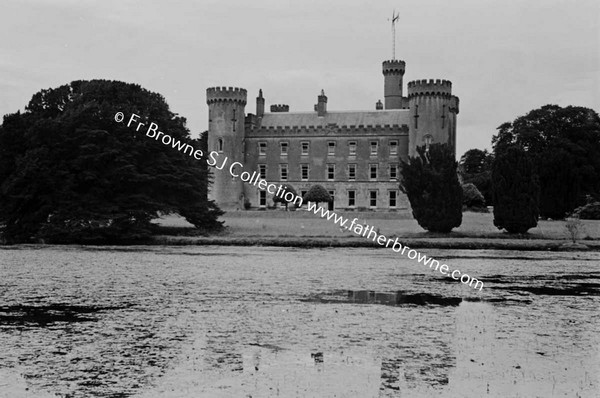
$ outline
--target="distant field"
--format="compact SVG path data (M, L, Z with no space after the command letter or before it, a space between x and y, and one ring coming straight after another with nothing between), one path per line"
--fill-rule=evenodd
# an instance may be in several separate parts
M331 221L320 218L306 211L287 212L275 210L271 211L243 211L226 213L222 218L227 228L227 234L231 236L248 237L331 237L356 236L349 231L342 229ZM433 237L437 235L428 233L421 228L409 212L404 211L399 213L375 212L355 212L339 213L349 219L358 218L358 223L374 226L381 233L387 236L414 237ZM493 213L478 213L464 212L462 225L454 230L450 235L439 235L447 237L459 237L509 238L509 235L498 230L493 224ZM570 239L564 221L539 221L538 226L529 231L528 238L541 239ZM579 239L600 240L600 221L583 220ZM192 226L179 216L168 216L159 220L160 224L166 226L181 227Z

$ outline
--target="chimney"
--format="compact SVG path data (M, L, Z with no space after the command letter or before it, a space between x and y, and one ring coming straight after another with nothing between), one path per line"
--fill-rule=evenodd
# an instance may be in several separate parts
M275 104L270 106L270 111L273 113L289 112L289 105L285 104Z
M325 95L324 90L321 90L321 94L318 97L318 102L316 107L317 109L318 116L320 117L324 116L327 111L327 98Z
M257 117L261 117L264 115L265 101L263 97L262 89L259 89L259 94L257 98L256 99L256 113Z
M376 110L383 110L383 105L381 101L382 100L378 100L376 104Z

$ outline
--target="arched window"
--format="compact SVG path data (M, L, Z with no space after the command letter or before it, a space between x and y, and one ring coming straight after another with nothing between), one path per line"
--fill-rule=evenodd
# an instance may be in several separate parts
M217 142L217 151L219 152L223 152L223 139L221 138L219 138Z

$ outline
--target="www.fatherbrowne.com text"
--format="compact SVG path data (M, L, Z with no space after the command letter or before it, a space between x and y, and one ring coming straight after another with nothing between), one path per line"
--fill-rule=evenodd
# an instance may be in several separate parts
M481 291L484 283L455 269L451 273L449 266L423 254L400 243L397 238L388 238L376 230L373 226L357 223L358 219L354 218L347 226L349 219L318 206L313 202L308 202L308 210L322 218L332 221L340 227L360 236L370 239L382 246L389 247L395 252L403 255L443 274ZM269 183L265 180L260 178L260 174L256 171L241 171L245 167L239 162L229 162L228 157L219 155L217 151L211 151L206 159L208 165L222 171L228 166L228 171L230 175L258 188L283 199L289 203L300 207L303 203L302 197L287 191L280 185ZM173 148L198 160L205 158L202 150L198 149L159 130L156 123L151 122L146 130L146 136ZM138 131L147 124L139 122L140 116L132 113L126 127L133 127ZM125 119L125 115L121 112L116 112L114 120L122 123Z

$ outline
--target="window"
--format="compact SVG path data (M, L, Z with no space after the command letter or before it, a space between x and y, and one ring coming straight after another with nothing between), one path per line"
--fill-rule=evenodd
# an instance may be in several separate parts
M234 133L236 130L236 121L237 123L236 114L236 110L237 109L233 108L232 113L232 126Z
M259 166L259 170L260 178L265 179L266 179L266 165L264 164L260 164Z
M281 156L287 156L288 152L288 143L286 142L281 142L280 144L281 152Z
M369 165L370 173L370 180L377 180L378 165L376 164L371 164Z
M327 167L327 180L332 181L335 179L335 164L328 164Z
M260 142L258 143L259 151L259 156L265 156L266 154L267 147L267 143L265 142Z
M308 181L309 177L309 165L307 164L302 164L301 167L301 177L302 181Z
M348 180L352 181L356 179L356 164L349 164L348 167Z
M396 208L397 206L397 191L395 190L390 190L389 193L389 207L392 208Z
M223 139L221 138L219 138L217 142L217 151L219 152L223 152Z
M356 154L356 149L357 145L355 141L351 141L348 143L349 147L349 156L355 156Z
M288 165L286 164L280 164L280 180L283 181L287 181L288 177Z
M301 145L301 155L305 156L309 154L310 143L308 142L302 142Z
M356 191L354 190L348 190L348 207L355 207L356 203Z
M369 204L371 208L373 208L377 207L377 196L378 192L376 190L372 190L370 191L369 192Z
M335 198L335 191L333 190L329 190L328 192L331 197L331 201L328 206L329 211L330 210L334 210Z
M335 155L336 142L332 141L329 141L328 144L328 155L332 155L331 156Z
M398 154L398 141L397 141L394 140L389 142L389 152L390 156L394 156Z
M378 150L378 142L376 141L371 141L370 144L370 152L371 156L377 156Z
M398 165L396 164L390 164L389 168L389 172L390 180L395 181L397 181L398 177Z
M268 192L260 190L262 191L259 191L259 206L262 207L266 207L267 202L266 195L266 193Z

